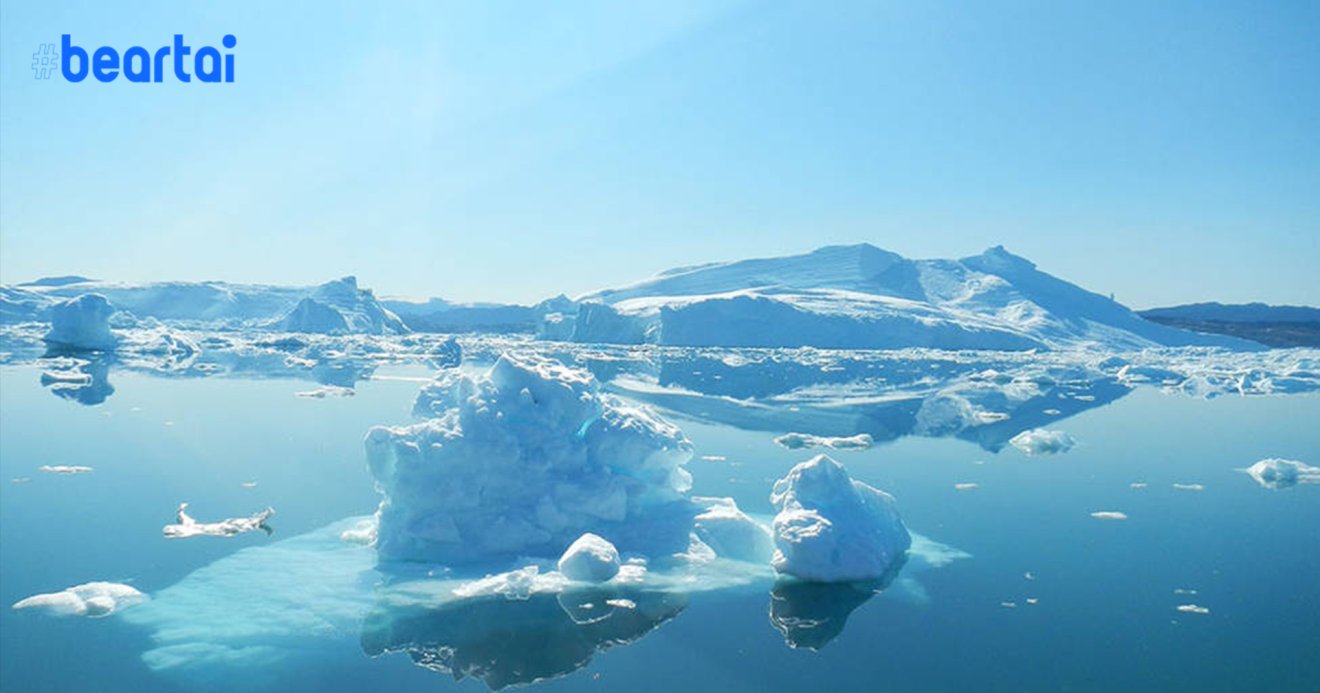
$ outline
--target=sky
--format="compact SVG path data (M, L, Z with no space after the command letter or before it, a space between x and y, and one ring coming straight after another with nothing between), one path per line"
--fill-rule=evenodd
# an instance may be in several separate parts
M311 285L350 273L379 294L522 302L629 283L674 266L803 252L828 244L868 242L913 258L964 257L1001 243L1046 271L1137 308L1206 300L1320 305L1320 2L687 2L393 2L59 3L0 0L0 283L68 273L120 281L202 280ZM66 33L83 48L166 45L179 32L195 48L236 36L234 84L34 80L31 53Z

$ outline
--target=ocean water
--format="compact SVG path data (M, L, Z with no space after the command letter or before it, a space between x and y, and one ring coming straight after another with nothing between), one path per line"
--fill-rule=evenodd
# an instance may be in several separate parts
M603 620L573 617L589 606L552 600L482 602L458 609L396 608L370 580L340 578L370 574L369 551L337 542L345 518L371 514L378 500L364 462L361 438L370 425L406 423L424 369L381 368L350 397L298 398L316 385L289 379L169 378L113 369L107 376L113 391L92 407L53 394L36 366L0 366L0 615L0 691L442 691L532 682L537 690L840 691L1317 691L1320 679L1320 484L1270 491L1237 470L1267 456L1320 462L1320 395L1195 398L1142 389L1056 422L1079 442L1065 454L1029 457L1009 446L994 453L965 440L908 436L864 450L831 452L854 477L893 493L911 530L964 554L940 566L911 562L879 593L848 587L784 590L767 580L685 594L632 594L637 607ZM814 451L782 449L771 441L778 432L742 430L685 415L671 415L697 447L690 466L697 495L731 496L749 513L768 514L771 483ZM95 580L126 582L176 608L88 619L6 608L24 597ZM200 521L242 516L272 505L274 533L167 541L160 534L182 500ZM462 660L469 675L458 681L436 666L436 652ZM40 465L88 465L91 473L61 476L36 471ZM1122 511L1127 520L1096 520L1096 511ZM1193 603L1208 613L1178 611Z

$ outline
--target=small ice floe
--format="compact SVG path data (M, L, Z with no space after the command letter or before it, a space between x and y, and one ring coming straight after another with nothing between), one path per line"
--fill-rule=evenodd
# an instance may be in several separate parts
M625 598L612 598L606 600L605 603L609 606L626 609L636 609L636 604L633 600Z
M1144 482L1135 482L1129 484L1129 488L1136 490L1143 489L1147 488L1148 484Z
M322 399L328 397L350 397L356 394L354 388L331 385L325 385L311 390L295 392L295 397Z
M93 472L94 468L89 466L73 465L44 465L38 467L38 471L45 473L64 475L84 474Z
M1056 454L1066 452L1074 446L1076 441L1068 434L1062 431L1042 429L1031 429L1020 433L1012 438L1009 443L1028 455L1035 455Z
M1175 490L1190 491L1204 491L1204 485L1197 483L1188 484L1182 483L1173 483L1171 487Z
M1017 603L1014 601L1001 601L1000 606L1004 608L1014 609L1017 608Z
M978 483L955 483L954 486L955 490L964 491L974 490L980 487L979 486Z
M1091 517L1102 520L1125 520L1129 517L1124 513L1120 511L1098 511L1090 513Z
M727 461L727 457L720 455L705 455L700 458L701 460L709 462L723 462Z
M13 609L42 608L55 615L62 616L84 616L94 618L107 616L115 612L148 601L147 596L129 585L107 582L92 582L65 589L59 592L33 595L13 604Z
M1176 606L1177 611L1185 613L1203 614L1209 614L1211 610L1207 607L1205 607L1194 604L1185 604Z
M18 477L10 479L12 484L21 484L28 483L32 480L28 477Z
M1042 411L1043 414L1051 416L1057 416L1061 414L1061 410L1050 408L1052 409L1046 409Z
M1301 484L1320 484L1320 467L1310 466L1298 461L1275 458L1266 458L1258 461L1248 468L1239 470L1247 474L1263 487L1275 490L1292 487Z
M1198 594L1198 590L1194 589L1180 588L1176 588L1172 591L1176 595L1194 595Z
M1025 600L1028 605L1037 605L1040 599L1036 598L1028 598Z
M163 533L166 538L189 538L199 536L212 536L227 537L262 529L268 536L274 531L266 522L275 512L271 507L245 518L231 518L212 523L200 523L186 513L188 503L181 503L177 511L177 524L166 525L163 529Z
M612 543L593 533L584 533L568 547L558 561L558 570L565 576L575 581L599 583L608 581L618 574L620 569L620 560L618 551Z
M252 489L258 487L258 482L254 481L247 481L240 484L241 487L247 489Z
M371 517L360 521L353 526L341 532L340 537L341 540L348 543L369 546L375 543L377 536L377 531L378 525L374 517Z
M1029 581L1035 581L1036 577L1033 572L1028 571L1024 573L1023 578Z
M873 439L871 435L863 433L848 437L827 437L801 433L789 433L773 439L775 443L783 448L795 450L799 449L823 447L838 450L862 450L870 448L873 444Z

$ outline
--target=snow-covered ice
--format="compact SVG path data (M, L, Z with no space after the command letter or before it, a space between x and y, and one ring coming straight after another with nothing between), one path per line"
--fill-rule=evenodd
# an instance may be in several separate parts
M775 438L774 442L778 445L787 449L801 449L823 447L838 450L863 450L869 448L874 444L871 435L863 433L852 436L840 437L819 436L802 433L788 433Z
M679 429L650 411L601 393L592 375L546 359L506 354L480 376L447 374L421 394L415 409L438 417L410 426L372 428L365 440L369 467L384 497L380 505L377 549L382 559L462 564L520 555L555 557L586 531L597 534L624 551L656 556L686 551L696 508L685 496L692 482L684 467L693 449Z
M188 503L181 503L177 511L177 523L164 526L163 535L167 538L188 538L200 536L210 536L227 537L258 530L264 531L268 535L274 531L266 522L274 513L273 509L269 508L247 517L231 518L211 523L198 522L187 513Z
M836 582L880 579L901 563L911 543L911 538L899 515L893 498L884 492L850 478L843 466L825 455L820 455L795 467L774 485L771 501L779 510L772 523L776 550L771 564L780 573L811 581Z
M1075 440L1068 434L1062 431L1041 429L1033 429L1023 432L1010 439L1009 443L1028 455L1045 455L1062 453L1071 449L1075 444Z
M61 475L65 475L84 474L93 472L94 468L90 466L80 465L43 465L36 469L40 472Z
M107 299L99 294L85 294L56 304L51 307L51 329L42 337L46 343L59 348L91 350L113 350L120 339L110 329L110 318L114 310Z
M1309 466L1299 461L1275 458L1266 458L1258 461L1246 469L1240 470L1246 473L1261 486L1275 490L1292 487L1301 484L1320 484L1320 467Z
M1094 518L1102 520L1125 520L1129 518L1124 512L1118 511L1096 511L1089 514Z
M585 533L572 543L558 560L557 567L564 576L575 581L596 583L608 581L619 573L620 563L619 553L615 546L608 541L592 533Z
M90 582L65 589L59 592L34 595L21 600L13 605L14 609L40 608L60 616L83 616L95 618L107 616L118 611L147 601L148 597L134 587L125 584L108 582Z

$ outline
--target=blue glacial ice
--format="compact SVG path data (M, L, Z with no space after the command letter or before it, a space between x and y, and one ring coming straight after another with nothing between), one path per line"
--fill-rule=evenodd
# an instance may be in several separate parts
M110 319L114 311L107 299L100 294L86 294L54 304L51 308L51 329L42 337L45 342L55 348L79 350L113 350L120 339L111 330Z

